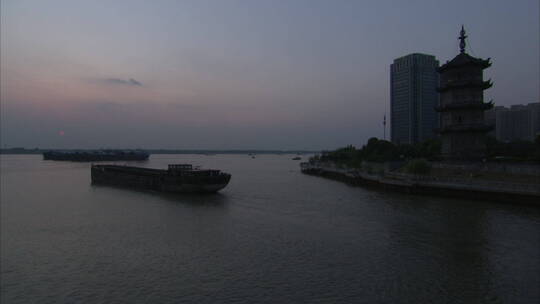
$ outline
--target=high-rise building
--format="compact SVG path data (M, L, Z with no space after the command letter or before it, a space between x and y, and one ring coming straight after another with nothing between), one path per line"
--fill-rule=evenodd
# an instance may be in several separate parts
M494 137L499 141L503 142L522 141L534 141L536 137L540 132L540 103L530 103L526 105L513 105L508 108L501 105L485 112L486 121L489 124L495 126L495 132L488 134Z
M540 134L540 102L536 102L538 103L530 103L526 106L529 108L530 112L531 127L530 134L532 140L536 140Z
M438 94L436 90L439 80L439 76L437 70L439 63L434 56L418 53L414 53L395 59L390 67L391 121L391 142L398 144L411 144L423 141L435 136L434 129L438 127L438 114L434 109L438 104Z
M505 110L505 106L494 106L494 107L484 112L484 120L486 124L493 127L493 129L488 132L487 136L494 138L496 138L496 117L498 112L501 111Z

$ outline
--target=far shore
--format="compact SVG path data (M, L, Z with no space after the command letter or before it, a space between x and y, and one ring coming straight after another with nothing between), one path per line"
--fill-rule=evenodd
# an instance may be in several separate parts
M80 152L102 150L143 150L150 154L200 154L204 155L221 154L313 154L318 153L321 151L303 150L268 150L246 149L215 150L209 149L108 149L50 149L34 148L36 149L18 148L6 148L4 149L0 149L0 154L26 154L30 155L35 154L41 154L50 151L67 151Z

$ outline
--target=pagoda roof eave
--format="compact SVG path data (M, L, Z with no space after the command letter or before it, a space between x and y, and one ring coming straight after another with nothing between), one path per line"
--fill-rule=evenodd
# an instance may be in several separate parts
M494 105L492 101L491 101L487 103L460 103L448 104L443 106L439 106L435 107L435 111L439 112L443 112L455 110L487 110L491 109Z
M480 88L483 90L485 90L491 87L492 87L493 83L492 84L491 79L488 79L490 80L479 82L464 82L458 83L452 84L454 83L446 84L445 86L436 88L437 92L444 92L452 89L471 88Z
M434 130L435 132L440 134L451 133L486 133L494 129L494 126L490 125L480 124L469 124L465 125L461 124L454 124L456 125L452 125L441 128L438 128Z
M442 65L441 67L437 68L437 70L439 73L444 71L450 69L458 68L468 66L477 66L485 69L491 66L490 58L486 59L477 58L473 57L466 53L461 53L455 57L450 61Z

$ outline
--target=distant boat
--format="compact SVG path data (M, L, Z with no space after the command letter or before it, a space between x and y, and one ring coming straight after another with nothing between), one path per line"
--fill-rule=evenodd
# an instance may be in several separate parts
M301 160L301 157L297 157L299 156L292 158L292 160Z
M43 160L68 161L91 162L100 161L143 161L148 159L150 154L144 151L138 150L93 150L89 151L49 151L43 153Z
M198 167L194 168L189 164L170 164L167 170L113 165L91 165L91 177L92 183L151 190L167 192L186 193L212 193L220 190L227 186L231 178L230 174L222 172L219 170L203 170Z

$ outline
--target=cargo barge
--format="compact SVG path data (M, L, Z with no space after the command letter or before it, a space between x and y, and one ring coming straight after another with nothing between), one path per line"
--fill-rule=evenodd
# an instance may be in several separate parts
M149 156L149 153L139 150L95 150L91 151L49 151L43 153L43 160L70 161L89 162L102 161L141 161L148 160Z
M226 187L231 178L230 174L222 172L219 170L198 169L189 164L170 164L167 170L126 166L110 165L91 165L91 179L93 184L103 184L147 190L182 193L214 193Z

